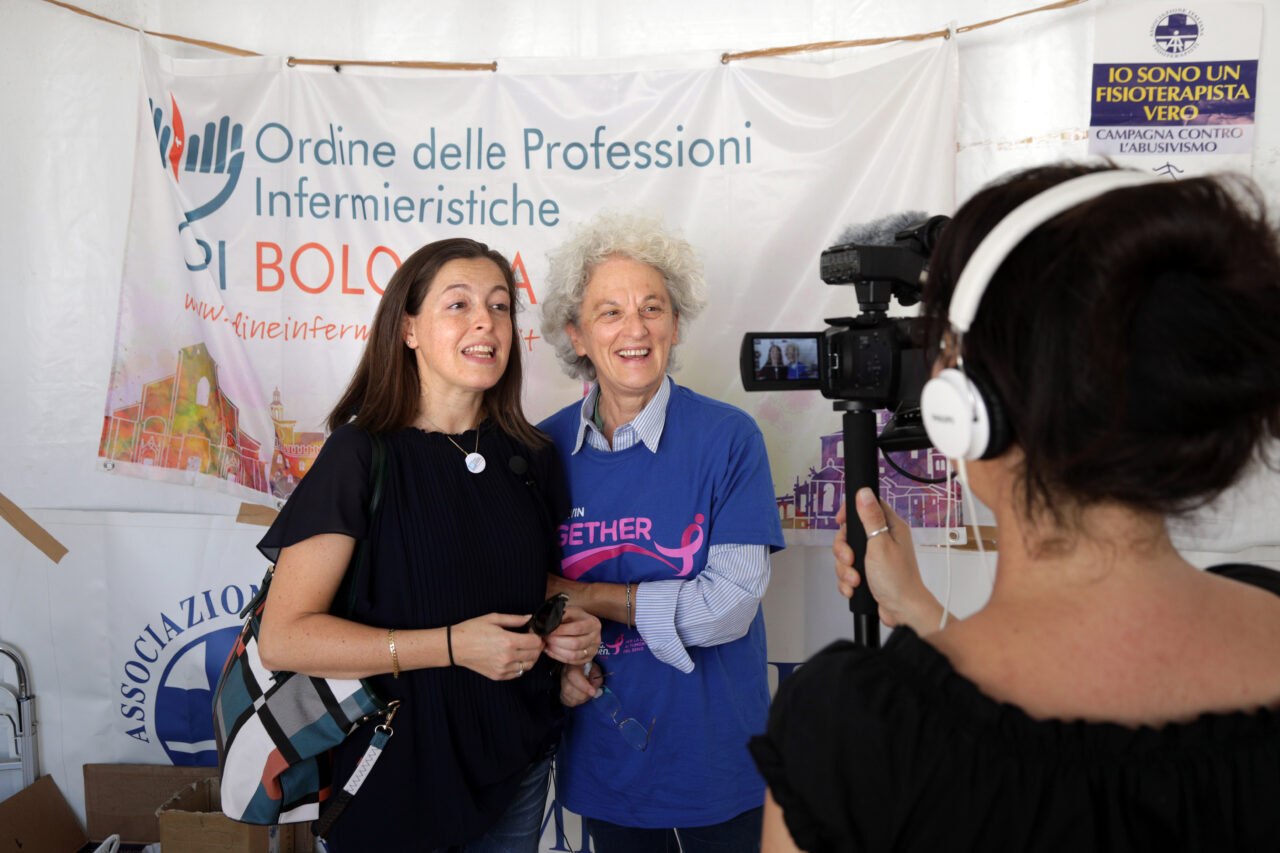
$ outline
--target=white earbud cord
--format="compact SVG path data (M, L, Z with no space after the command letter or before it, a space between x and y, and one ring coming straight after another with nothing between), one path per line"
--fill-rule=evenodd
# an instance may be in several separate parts
M956 459L963 490L962 494L965 501L964 507L972 518L972 528L982 564L990 584L994 589L994 570L987 561L978 524L978 518L967 476L967 469L965 459Z
M977 422L978 403L974 386L966 374L963 355L963 344L964 332L952 327L956 357L956 366L963 380L962 384L969 397L969 409L973 414L972 421ZM945 628L949 618L952 587L951 538L949 533L944 540L946 569L946 592L943 604L943 612L939 625L939 630ZM947 507L945 527L949 532L954 516L954 490L951 484L952 463L956 461L948 458ZM961 483L967 491L967 474L962 457L958 460ZM981 551L981 541L979 537L978 545Z
M945 525L945 529L948 533L944 538L946 573L946 591L943 606L943 611L940 621L938 630L944 629L948 621L952 590L951 537L949 533L952 524L954 503L954 489L951 476L951 460L948 458L946 485L947 492Z

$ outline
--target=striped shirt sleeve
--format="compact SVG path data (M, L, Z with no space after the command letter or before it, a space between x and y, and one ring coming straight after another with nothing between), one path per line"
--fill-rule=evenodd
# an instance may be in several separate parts
M642 583L635 588L635 621L637 629L656 658L686 673L695 668L686 648L692 646L714 646L735 640L747 634L767 587L770 576L769 548L758 544L720 544L709 547L706 565L697 577L687 580L667 580Z

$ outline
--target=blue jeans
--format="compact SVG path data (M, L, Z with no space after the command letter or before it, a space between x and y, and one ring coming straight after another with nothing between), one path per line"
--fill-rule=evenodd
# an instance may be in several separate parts
M549 773L551 758L535 761L520 785L510 806L492 827L480 838L459 846L438 849L435 853L537 853L541 834L542 820L547 798Z
M749 853L760 849L762 825L762 807L757 807L724 822L708 826L667 829L650 829L627 827L592 818L583 817L583 823L591 838L593 853L705 853Z

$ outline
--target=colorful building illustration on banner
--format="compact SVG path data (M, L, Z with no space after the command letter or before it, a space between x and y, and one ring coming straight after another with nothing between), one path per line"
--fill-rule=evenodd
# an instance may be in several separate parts
M943 455L931 449L894 452L894 462L906 472L921 479L941 481L934 483L922 483L894 470L880 453L878 464L880 497L913 527L959 526L962 522L959 485L948 479L947 461ZM797 476L790 492L776 496L776 500L783 528L801 530L835 530L838 526L834 520L845 494L844 471L843 434L838 432L820 436L820 461L818 466L810 468L806 478ZM948 488L953 491L954 504L949 526L947 516ZM886 413L879 412L882 429Z
M144 384L138 401L105 414L99 458L206 474L263 492L268 492L266 464L260 460L261 443L240 429L238 406L223 394L218 384L217 365L203 342L179 350L174 373Z
M273 391L273 398L269 410L274 428L274 446L272 458L270 482L272 496L286 500L292 493L298 482L310 468L311 464L318 455L325 440L325 434L318 432L296 432L296 420L285 420L279 388Z

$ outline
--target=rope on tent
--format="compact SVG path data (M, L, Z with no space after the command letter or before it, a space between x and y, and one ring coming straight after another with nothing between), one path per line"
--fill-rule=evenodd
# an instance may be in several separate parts
M1014 13L994 19L975 24L958 27L956 33L962 33L987 27L1015 18L1036 13L1056 10L1082 4L1089 0L1059 0L1061 1Z
M814 52L856 47L870 46L905 41L921 41L937 38L949 38L951 33L948 28L929 32L900 36L893 36L852 40L818 42L798 45L722 54L721 59L722 64L745 59L779 56L807 52ZM1085 0L1070 0L1070 2L1085 2Z
M1003 16L999 18L959 27L909 35L841 41L829 41L782 47L722 54L721 59L722 64L745 59L786 55L798 53L822 51L875 45L906 41L921 41L937 38L950 38L952 33L963 33L995 25L1014 18L1079 5L1090 0L1061 0L1053 3Z
M259 56L260 54L239 48L218 43L190 38L184 36L141 30L145 34L169 40L195 45L222 52L240 56ZM64 8L77 14L137 32L138 28L98 14L59 0L43 0L46 2Z
M332 66L336 68L343 65L358 66L375 66L441 70L497 71L497 61L484 62L388 61L335 60L288 57L289 66L305 65ZM159 38L198 46L216 51L239 56L261 56L256 52L216 42L137 28L60 0L45 0L43 1L86 17Z
M497 61L492 61L483 63L477 62L410 61L375 61L320 59L308 59L293 57L288 57L289 66L302 65L325 65L337 68L344 66L372 66L423 69L442 70L497 71Z
M921 41L937 38L950 38L953 32L959 34L995 25L1014 18L1083 4L1090 0L1060 0L1056 2L970 25L907 35L842 41L832 41L722 54L721 59L722 64L745 59L876 45L905 41ZM342 65L444 70L483 71L496 72L498 62L453 62L392 60L383 61L322 59L301 58L289 56L288 61L289 66L306 65L331 66L338 70ZM228 45L172 34L143 30L59 0L42 0L80 15L159 38L180 42L239 56L258 56L262 54Z

